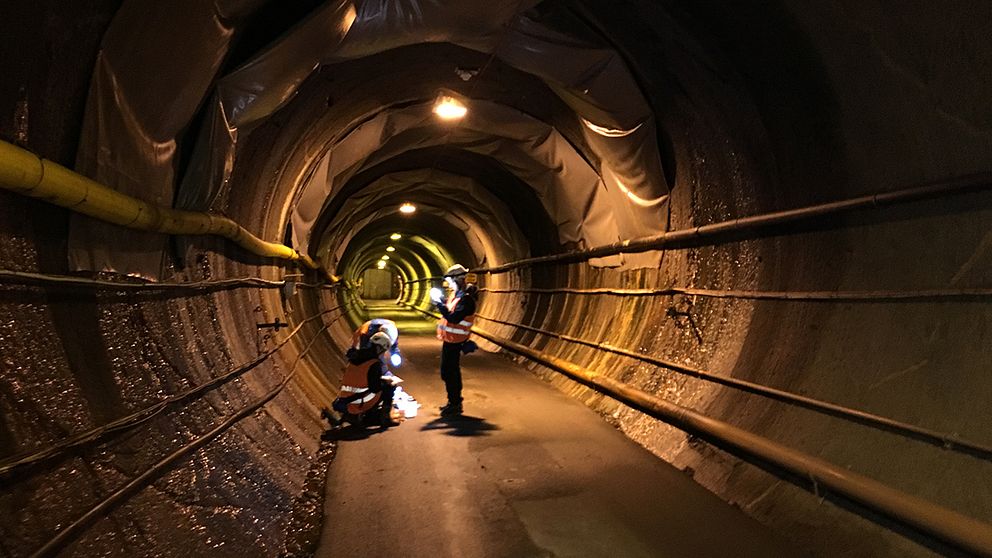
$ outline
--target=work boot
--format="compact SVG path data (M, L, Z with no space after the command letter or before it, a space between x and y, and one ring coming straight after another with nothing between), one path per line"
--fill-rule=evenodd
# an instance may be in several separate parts
M443 417L462 415L463 410L461 402L456 404L452 403L448 403L448 404L440 408L440 415Z
M380 425L384 428L394 427L399 425L401 423L393 418L391 414L389 409L386 409L381 412L380 419Z
M336 429L342 427L342 419L337 417L334 413L324 407L321 412L321 418L327 421L330 425L332 429Z

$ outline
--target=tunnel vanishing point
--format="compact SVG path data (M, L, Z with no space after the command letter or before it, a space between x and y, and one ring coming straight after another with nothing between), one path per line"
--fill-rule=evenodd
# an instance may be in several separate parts
M320 413L338 393L344 347L372 297L430 312L427 291L452 262L470 267L480 288L476 337L484 351L504 353L724 500L814 556L992 556L992 20L990 2L575 0L331 0L7 1L0 6L0 490L0 556L303 556L335 444L323 440Z

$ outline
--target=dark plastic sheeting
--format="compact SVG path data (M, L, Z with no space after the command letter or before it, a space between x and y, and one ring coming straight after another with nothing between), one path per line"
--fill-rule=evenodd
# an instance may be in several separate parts
M387 175L372 183L359 194L349 198L329 225L326 237L340 240L335 246L325 247L331 252L326 264L335 269L349 242L364 226L398 210L400 203L409 199L416 199L418 210L437 214L464 232L478 262L492 262L493 258L526 257L527 251L520 251L529 244L521 235L504 203L483 187L470 178L448 174L441 171L424 169ZM453 213L445 208L458 207L466 207L465 211ZM403 197L393 194L400 191ZM432 239L436 242L444 239Z
M77 170L124 193L161 205L172 206L174 194L177 136L186 127L207 93L226 53L238 19L251 13L262 0L227 0L215 3L196 0L180 0L156 3L133 0L124 2L104 37L93 74L77 160ZM155 278L160 274L165 236L131 231L123 241L120 228L78 216L73 218L69 243L70 264L73 268L126 273Z
M234 162L238 137L289 102L303 81L320 65L367 56L393 48L425 42L446 42L486 53L544 80L584 121L586 140L601 163L594 173L604 177L597 194L609 197L601 203L580 203L590 186L585 176L577 185L565 174L550 181L569 186L553 202L560 212L589 209L562 227L562 241L582 241L588 245L657 232L665 221L668 188L660 167L652 113L621 58L610 48L553 31L527 10L537 2L478 0L441 1L387 0L353 2L329 1L261 54L217 82L189 169L176 200L179 208L208 209L226 185ZM158 203L170 204L174 193L175 140L205 96L228 47L236 18L251 12L260 0L229 1L219 5L188 0L151 6L138 1L126 2L106 36L91 90L79 161L82 171L122 191ZM163 238L152 235L129 235L125 245L114 230L78 219L71 236L72 265L78 269L114 270L154 278L160 274ZM514 122L492 128L495 138L513 135ZM493 157L502 155L496 138ZM543 173L554 172L557 167L549 164ZM388 143L381 136L370 145ZM617 265L613 260L594 264Z
M321 207L355 172L410 149L444 144L497 158L510 171L531 185L554 223L558 224L561 241L591 246L618 241L620 237L602 182L595 171L558 132L546 124L505 106L478 100L463 121L447 135L440 128L429 103L384 111L343 138L327 155L317 170L326 169L326 173L317 172L302 188L292 216L295 245L304 250L309 248L309 233Z

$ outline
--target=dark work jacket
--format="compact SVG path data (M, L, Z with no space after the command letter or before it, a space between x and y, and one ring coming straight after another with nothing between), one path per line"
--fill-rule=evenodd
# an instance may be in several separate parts
M449 323L456 324L464 319L468 316L474 315L476 310L476 303L473 297L465 293L464 289L455 293L455 297L460 299L453 311L449 311L443 301L439 303L434 303L439 312Z

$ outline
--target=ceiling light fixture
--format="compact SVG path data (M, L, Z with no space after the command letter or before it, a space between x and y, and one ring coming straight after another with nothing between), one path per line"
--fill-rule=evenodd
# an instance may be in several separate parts
M437 116L443 120L457 120L463 118L467 113L467 107L461 102L453 97L441 94L435 102L433 111Z
M386 249L387 252L395 252L395 247L391 246L387 246Z
M386 261L390 259L391 258L387 255L383 255L381 258L382 261Z
M398 240L402 238L402 235L398 233L392 233L389 238L392 240Z
M416 206L408 202L401 204L399 211L405 214L413 214L416 210Z

